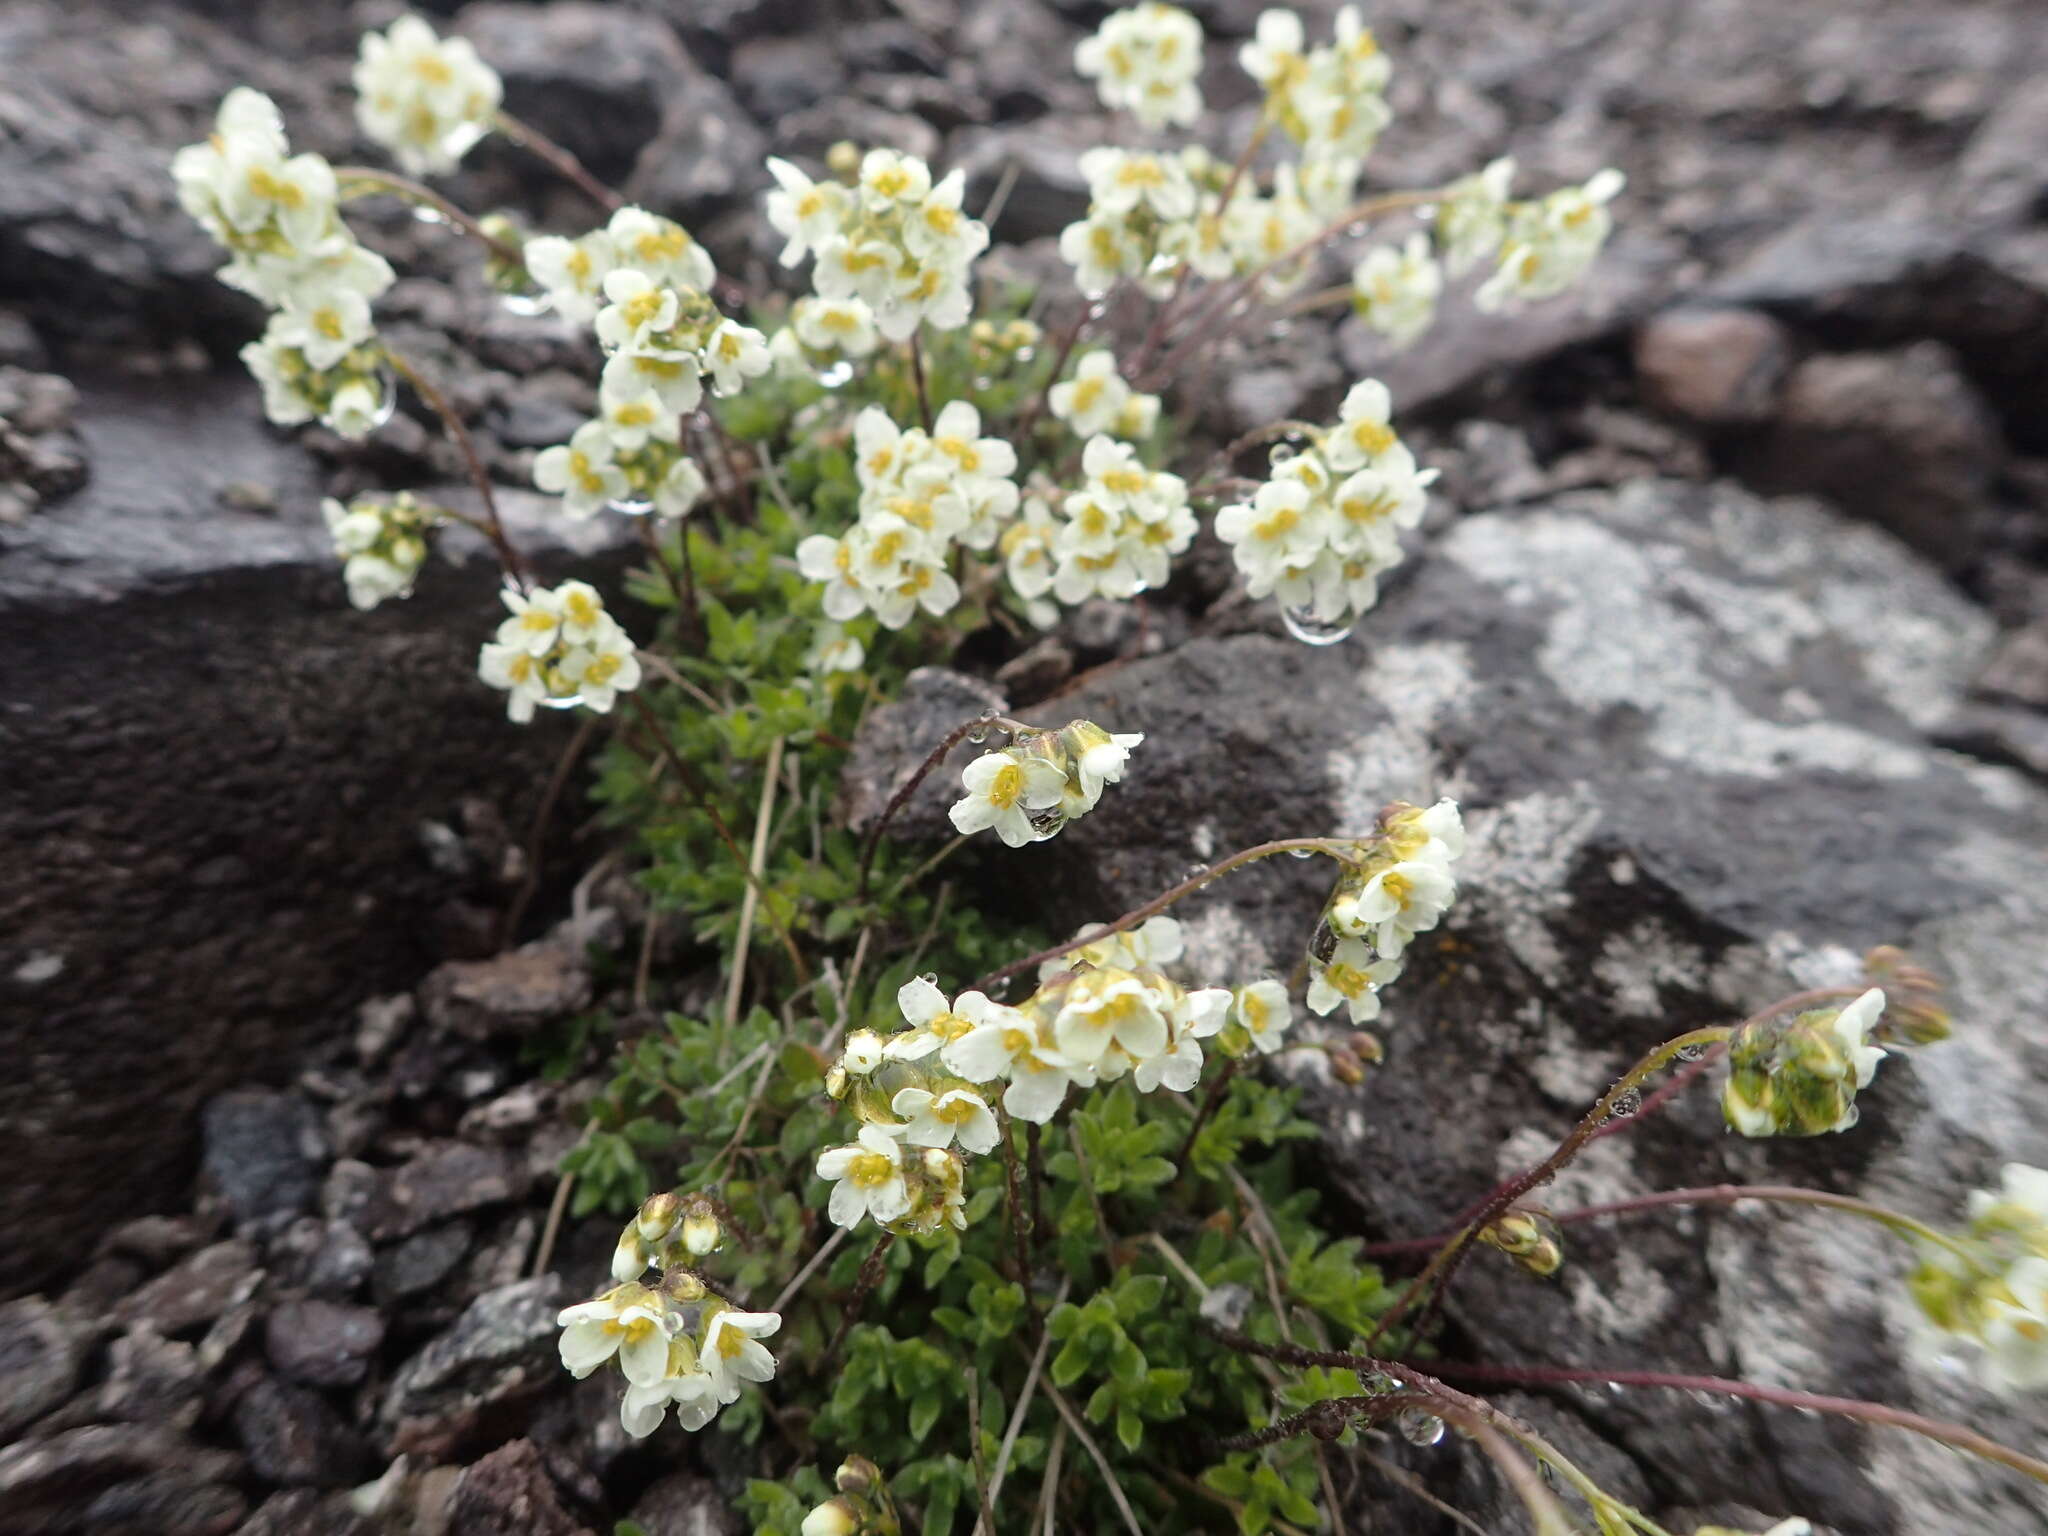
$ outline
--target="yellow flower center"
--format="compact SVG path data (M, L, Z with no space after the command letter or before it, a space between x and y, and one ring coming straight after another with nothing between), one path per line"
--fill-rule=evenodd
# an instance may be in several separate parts
M1395 442L1395 435L1387 424L1367 419L1351 423L1347 429L1352 442L1363 452L1373 455L1383 452Z
M958 1126L971 1120L980 1106L971 1098L963 1096L938 1103L934 1112L937 1118L946 1124Z
M994 807L1000 810L1010 808L1020 799L1024 786L1024 775L1021 766L1013 762L1005 765L995 773L986 792L987 798Z
M848 1178L854 1185L864 1188L873 1188L887 1184L896 1174L896 1166L892 1159L884 1154L863 1151L852 1158L848 1166Z

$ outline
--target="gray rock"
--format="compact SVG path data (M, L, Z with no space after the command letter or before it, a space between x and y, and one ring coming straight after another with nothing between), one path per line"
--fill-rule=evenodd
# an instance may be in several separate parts
M132 1255L156 1266L168 1265L202 1243L217 1224L203 1223L194 1216L147 1215L124 1223L109 1234L108 1243L114 1250Z
M428 1291L450 1275L470 1250L473 1235L465 1224L458 1221L416 1232L376 1256L375 1286L378 1297L386 1302Z
M2039 710L2048 710L2048 618L2043 618L2003 636L1985 663L1976 681L1976 691L1985 697L2027 705Z
M161 1475L121 1483L96 1494L81 1512L78 1528L103 1536L224 1536L240 1527L249 1505L239 1490L172 1471Z
M481 961L451 961L435 970L420 987L420 1003L430 1023L477 1041L503 1033L522 1034L587 1007L591 996L590 972L582 951L543 940Z
M254 1474L268 1483L288 1486L339 1487L361 1482L374 1468L366 1441L319 1393L263 1376L245 1389L235 1403L232 1423Z
M39 1417L63 1403L77 1382L83 1347L62 1314L41 1297L25 1297L0 1306L0 1441L8 1441Z
M271 1312L266 1324L266 1354L278 1371L290 1380L313 1386L349 1386L361 1382L384 1337L384 1322L377 1310L314 1299L283 1302Z
M307 1216L292 1224L267 1250L267 1261L285 1284L303 1287L314 1295L334 1299L343 1299L357 1291L373 1270L374 1256L369 1244L357 1229L345 1221L327 1221Z
M137 1324L109 1346L107 1379L101 1383L96 1402L97 1415L108 1420L153 1424L176 1429L190 1429L201 1413L205 1368L198 1349L191 1344L167 1340L146 1324Z
M202 1112L202 1173L223 1196L238 1221L262 1230L278 1227L313 1207L328 1151L319 1113L302 1096L259 1089L242 1089L213 1097Z
M0 1511L5 1511L8 1532L30 1536L83 1529L96 1532L116 1528L139 1536L150 1529L185 1536L232 1529L240 1517L240 1505L224 1524L213 1523L229 1505L220 1496L233 1490L204 1491L235 1476L240 1459L230 1453L204 1448L169 1430L143 1425L111 1425L78 1428L0 1448ZM153 1527L143 1522L141 1512L156 1509L167 1523ZM95 1500L107 1501L98 1510L107 1523L91 1523Z
M457 1214L517 1198L526 1189L526 1171L520 1160L505 1151L462 1142L432 1142L404 1165L383 1173L362 1220L363 1229L372 1240L380 1243L404 1236Z
M236 1536L377 1536L378 1526L352 1509L346 1494L323 1494L307 1489L293 1489L271 1494L240 1528Z
M909 674L898 697L868 715L840 783L839 815L850 828L862 833L880 817L895 794L927 756L955 728L982 715L1003 713L1008 704L986 684L939 667L920 667ZM921 840L952 835L945 813L958 796L958 772L984 748L963 739L925 779L889 822L893 837Z
M1636 370L1654 404L1697 421L1719 423L1761 420L1772 412L1791 354L1785 327L1761 312L1732 308L1683 307L1655 314L1637 330L1633 345Z
M396 1372L380 1406L379 1422L388 1435L392 1449L444 1457L469 1440L492 1415L544 1388L560 1374L555 1318L561 1306L559 1276L545 1275L507 1285L478 1297L450 1327L431 1340Z
M254 1294L264 1275L255 1244L237 1238L201 1249L124 1299L115 1310L119 1320L147 1322L160 1333L172 1336L216 1319Z
M667 1474L649 1486L634 1506L630 1518L649 1536L741 1536L745 1526L719 1489L708 1478L680 1472Z
M499 1447L467 1469L456 1487L450 1508L448 1536L591 1536L585 1527L565 1510L533 1442L521 1439Z

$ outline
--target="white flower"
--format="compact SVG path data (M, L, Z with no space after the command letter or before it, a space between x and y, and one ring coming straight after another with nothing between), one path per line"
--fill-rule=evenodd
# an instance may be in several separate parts
M558 1348L564 1366L578 1379L585 1378L616 1355L629 1382L648 1387L662 1380L667 1372L670 1340L677 1320L663 1309L658 1295L644 1287L628 1283L595 1300L565 1308L557 1318L563 1331Z
M366 32L352 77L358 94L357 119L365 134L391 150L409 176L451 172L464 153L488 131L503 95L500 79L478 56L465 38L439 39L427 22L406 14L384 34Z
M1105 785L1120 782L1130 751L1144 742L1144 733L1109 734L1096 731L1075 754L1073 768L1090 808L1098 801Z
M1084 296L1093 299L1105 296L1121 277L1139 272L1145 260L1145 251L1122 217L1104 214L1089 217L1063 228L1057 245L1062 260L1075 269L1075 283Z
M1360 939L1340 939L1329 961L1313 970L1306 1000L1310 1010L1319 1016L1328 1016L1341 1002L1347 1005L1350 1022L1360 1025L1378 1016L1381 1006L1377 990L1399 977L1402 961L1397 957L1376 960L1370 947Z
M536 588L530 593L523 593L509 586L501 590L501 599L512 615L499 626L496 638L500 644L512 646L536 657L545 655L555 647L561 630L562 618L561 604L550 589Z
M885 1055L892 1060L918 1061L961 1038L978 1026L1004 1021L1016 1011L991 1000L979 991L964 991L951 1006L934 982L919 976L904 984L897 993L899 1008L912 1030L891 1037L885 1044Z
M608 399L601 401L603 424L615 449L631 453L638 450L652 437L667 442L679 441L680 423L676 416L665 409L658 395L650 390L637 396Z
M1625 179L1619 171L1609 169L1599 172L1581 187L1560 189L1537 203L1518 207L1509 222L1497 271L1474 295L1474 304L1483 311L1492 312L1561 294L1581 277L1595 258L1611 230L1612 219L1605 206L1623 187Z
M891 1110L908 1121L901 1135L909 1145L921 1147L944 1147L955 1140L967 1152L985 1154L994 1149L1000 1136L994 1115L980 1095L961 1087L937 1093L910 1085L899 1090L891 1099Z
M1322 451L1330 469L1341 474L1360 468L1398 443L1390 423L1392 411L1391 394L1380 380L1367 378L1353 385L1341 406L1338 427L1325 438Z
M1831 1028L1845 1050L1857 1089L1869 1086L1879 1063L1887 1055L1883 1048L1869 1044L1867 1037L1886 1007L1886 997L1881 989L1872 988L1866 991L1837 1014Z
M1251 504L1233 504L1219 510L1214 528L1219 539L1232 546L1236 564L1248 577L1247 590L1255 597L1266 596L1283 571L1306 564L1320 551L1327 539L1327 516L1305 484L1295 479L1269 480L1260 486Z
M1431 255L1428 237L1417 232L1402 247L1382 246L1371 250L1352 271L1353 305L1365 324L1384 335L1398 348L1407 346L1432 324L1444 276Z
M1075 51L1075 67L1082 76L1095 79L1102 102L1114 110L1128 110L1147 128L1192 124L1200 114L1202 101L1195 83L1201 68L1203 35L1200 25L1187 11L1153 0L1109 14L1098 31L1081 42Z
M607 359L601 373L600 398L605 399L631 398L652 391L667 412L679 417L695 411L702 398L700 359L693 353L676 350L633 350L617 352Z
M856 1144L830 1149L818 1157L816 1176L835 1182L827 1212L834 1224L851 1229L865 1216L882 1226L905 1215L912 1204L902 1168L902 1144L880 1127L871 1124L861 1127Z
M557 236L542 236L526 241L522 256L529 275L546 291L551 309L566 320L584 324L594 319L602 298L604 280L615 267L615 251L610 235L599 229L572 240Z
M858 186L863 203L872 210L886 211L898 203L921 204L933 189L929 166L917 157L884 148L874 148L865 153L859 171Z
M583 520L594 515L611 501L624 499L630 489L625 476L614 461L615 447L611 428L606 421L592 421L579 428L568 443L543 450L534 460L533 477L538 489L563 496L564 510L572 517Z
M728 1307L718 1310L711 1317L698 1348L699 1367L709 1379L719 1402L728 1403L738 1399L743 1381L764 1382L774 1379L776 1364L772 1353L758 1341L778 1331L782 1319L777 1312L751 1313Z
M601 287L608 304L598 313L595 323L596 338L609 350L661 351L654 338L675 326L681 309L677 292L651 278L644 270L626 265L606 274Z
M1106 350L1094 350L1081 355L1070 379L1054 386L1048 394L1048 405L1055 418L1065 422L1076 435L1084 438L1112 434L1133 391L1119 375L1114 355Z
M1242 987L1234 994L1232 1011L1235 1021L1245 1028L1255 1048L1262 1054L1270 1054L1279 1048L1292 1022L1291 1002L1285 985L1269 977Z
M797 337L806 347L823 352L836 352L844 357L856 359L871 355L879 343L872 310L858 298L836 301L807 296L793 306L791 323Z
M931 188L904 220L902 234L905 249L920 260L945 266L963 265L986 248L990 240L986 225L963 214L961 206L965 185L965 173L957 168Z
M848 193L844 187L834 182L814 182L788 161L770 156L765 165L779 186L767 195L766 210L770 225L787 240L779 257L781 266L794 267L809 250L821 246L839 231L847 213Z
M963 836L992 826L1006 846L1018 848L1035 839L1029 812L1058 806L1064 793L1065 776L1058 767L1042 758L1006 751L983 754L965 768L962 777L967 794L950 808L950 820Z
M706 490L705 478L694 461L685 457L678 457L655 487L652 500L656 514L668 518L679 518L687 514L702 498Z
M1145 207L1162 220L1170 221L1188 218L1194 213L1197 201L1195 186L1179 160L1159 155L1127 151L1105 146L1084 151L1077 165L1088 184L1095 211L1122 215Z
M2016 1261L2004 1275L2001 1292L1991 1298L1982 1330L1984 1349L1981 1368L1988 1383L2002 1392L2035 1391L2048 1386L2048 1258L2030 1254Z
M1085 972L1068 987L1053 1023L1053 1045L1063 1057L1081 1066L1092 1068L1109 1079L1131 1064L1123 1058L1143 1060L1160 1054L1170 1044L1171 1032L1154 991L1137 977L1117 969Z
M1257 18L1253 40L1243 45L1238 54L1240 65L1250 77L1270 92L1282 86L1305 68L1305 35L1300 15L1290 10L1268 9Z
M518 724L532 720L538 702L551 696L541 663L529 650L500 642L484 644L479 659L479 675L484 684L508 692L507 717Z
M1371 937L1377 953L1383 956L1398 955L1414 935L1434 928L1455 896L1456 887L1443 863L1419 860L1399 863L1370 877L1358 891L1341 894L1329 905L1328 914L1333 929L1349 938Z
M858 671L865 661L865 650L860 640L848 634L841 624L825 620L814 627L812 643L805 656L806 670L820 674Z
M654 285L708 292L716 282L716 270L707 252L681 225L641 208L629 206L614 211L605 227L617 265L637 270Z
M633 642L609 615L602 615L599 627L586 643L569 650L560 663L561 676L573 687L577 698L584 706L600 714L610 712L619 694L637 689L643 675Z
M860 299L878 312L890 300L891 282L898 264L891 246L880 238L864 235L854 238L834 233L818 249L812 279L819 296L834 300Z
M1455 279L1498 251L1506 230L1506 213L1515 164L1511 157L1493 160L1479 172L1450 185L1436 214L1435 231L1446 271Z
M839 1065L850 1074L864 1077L874 1072L883 1063L885 1047L882 1037L872 1030L862 1029L851 1033L844 1043Z
M745 380L758 377L767 371L771 361L764 336L756 330L728 319L719 323L704 344L702 354L705 369L712 376L714 393L727 397L738 392Z
M1986 1190L1973 1190L1969 1196L1968 1211L1973 1224L2023 1230L2048 1229L2048 1170L2014 1162L2001 1167L2001 1191L1996 1194Z

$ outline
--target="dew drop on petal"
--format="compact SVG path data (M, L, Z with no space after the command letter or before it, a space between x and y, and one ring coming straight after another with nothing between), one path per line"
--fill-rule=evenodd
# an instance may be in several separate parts
M379 393L378 400L371 417L370 430L375 431L390 420L396 409L398 393L396 374L388 364L379 364L376 377Z
M1411 1444L1424 1447L1436 1445L1443 1438L1445 1427L1441 1419L1420 1410L1408 1410L1399 1415L1395 1422L1398 1432Z
M986 724L977 724L968 730L966 738L970 743L979 744L985 743L989 739L990 729Z
M579 692L566 695L550 695L535 700L540 707L558 710L565 710L579 707L585 702Z
M1027 811L1027 818L1037 841L1047 840L1059 832L1068 819L1063 811L1056 806L1047 809Z
M1320 617L1307 607L1289 606L1282 609L1282 622L1288 633L1297 640L1314 647L1323 647L1340 643L1352 633L1353 625L1346 619L1331 620Z

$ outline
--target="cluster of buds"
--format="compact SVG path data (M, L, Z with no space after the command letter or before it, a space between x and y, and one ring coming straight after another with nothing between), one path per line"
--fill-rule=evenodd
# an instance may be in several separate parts
M664 1269L692 1265L722 1248L726 1235L717 1203L702 1195L685 1196L670 1191L650 1196L623 1229L612 1259L613 1280L622 1283L638 1280L651 1263Z
M1999 1191L1973 1190L1968 1203L1969 1221L1955 1248L1928 1246L1924 1259L1909 1278L1909 1290L1939 1333L1976 1347L1981 1379L1996 1390L2010 1392L2048 1389L2048 1171L2015 1162L2002 1168Z
M1872 1034L1878 1044L1925 1046L1947 1039L1953 1031L1953 1019L1942 998L1943 986L1939 978L1893 946L1879 946L1864 957L1864 971L1871 984L1884 990L1886 1002L1884 1015Z
M365 33L352 79L358 95L356 117L365 136L389 150L409 176L441 174L453 171L464 154L492 128L502 97L502 81L464 38L440 39L425 21L408 14L395 21L386 34Z
M338 213L339 187L331 165L315 153L292 155L274 102L260 92L240 86L223 98L210 139L179 150L171 164L181 206L234 258L219 274L222 281L261 300L274 311L264 336L242 348L241 357L262 387L266 413L278 425L296 425L316 418L344 437L363 437L388 417L392 389L375 338L369 303L394 281L390 264L358 243Z
M537 486L560 497L571 516L588 517L607 506L623 512L682 516L700 499L706 486L701 471L680 449L682 418L699 408L708 377L714 394L731 395L768 370L771 356L761 333L724 315L711 296L718 277L708 253L681 225L636 206L616 210L604 227L572 240L554 235L534 238L523 247L527 270L545 292L547 306L567 319L590 323L607 356L601 376L599 415L575 431L569 442L538 454L533 471Z
M980 755L962 771L965 795L950 808L950 820L963 836L992 827L1005 845L1014 848L1053 837L1069 822L1095 809L1107 784L1120 782L1131 750L1143 742L1143 733L1113 734L1088 721L1076 720L1057 730L1036 730L1016 725L1010 746Z
M944 332L966 325L972 306L967 282L973 260L990 243L987 227L963 212L964 172L956 170L935 183L928 164L916 157L877 147L859 158L849 180L815 181L787 161L771 158L766 164L779 186L767 199L767 219L786 240L780 263L792 267L814 252L813 284L817 298L840 308L838 322L855 334L869 325L889 342L908 342L922 323Z
M1318 643L1347 634L1353 620L1378 602L1378 578L1404 558L1399 534L1420 524L1434 470L1422 471L1390 425L1391 399L1384 383L1365 378L1348 391L1337 423L1327 430L1305 429L1311 445L1299 453L1283 446L1274 450L1270 475L1249 502L1222 507L1216 519L1216 535L1230 547L1250 597L1278 596L1297 635Z
M1075 62L1078 74L1096 80L1100 99L1112 110L1128 110L1146 129L1193 125L1203 106L1197 82L1203 63L1203 32L1197 20L1185 10L1153 0L1109 14L1097 32L1076 45Z
M1160 405L1158 397L1134 390L1120 375L1114 354L1103 348L1080 353L1069 378L1049 389L1047 401L1051 414L1082 439L1104 436L1130 441L1148 437L1156 424Z
M508 692L507 717L520 724L531 720L537 707L563 709L584 706L598 713L609 713L620 694L638 688L642 675L634 643L605 608L601 594L583 582L571 580L554 589L538 588L523 593L508 586L501 595L512 615L500 625L494 641L481 647L478 674L487 685Z
M1456 803L1445 799L1426 809L1399 801L1382 811L1375 836L1361 843L1329 899L1310 946L1311 977L1307 1000L1311 1010L1326 1017L1341 1003L1353 1024L1368 1022L1380 1013L1379 991L1400 975L1405 951L1415 935L1433 929L1456 896L1450 865L1464 852L1464 831Z
M810 1510L800 1525L800 1536L901 1536L901 1520L880 1469L862 1456L850 1456L842 1463L835 1476L836 1496Z
M981 552L992 549L1019 506L1015 448L1000 438L982 435L980 414L972 404L956 400L943 407L930 430L898 427L879 406L866 407L854 422L855 465L860 487L857 524L841 536L809 535L795 551L801 573L822 586L826 617L842 623L870 611L885 628L900 629L920 610L942 616L959 601L960 589L951 572L956 545Z
M1477 1240L1505 1255L1523 1272L1537 1278L1549 1278L1560 1269L1564 1261L1561 1232L1556 1222L1544 1211L1512 1209L1488 1224L1477 1235Z
M426 533L442 520L443 510L420 503L411 492L401 492L391 497L369 496L357 497L346 506L331 497L322 502L322 511L338 557L343 561L343 576L350 602L357 610L370 610L386 599L408 597L427 554Z
M1725 1120L1731 1128L1748 1137L1809 1136L1848 1130L1857 1123L1856 1093L1869 1084L1886 1052L1869 1038L1886 1006L1886 993L1873 987L1846 1007L1809 1010L1787 1020L1764 1018L1747 1023L1729 1040L1728 1055L1731 1071L1720 1098Z

